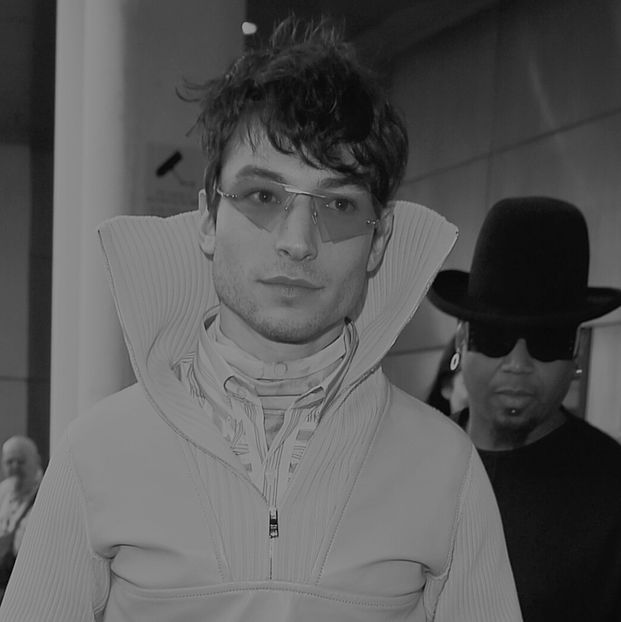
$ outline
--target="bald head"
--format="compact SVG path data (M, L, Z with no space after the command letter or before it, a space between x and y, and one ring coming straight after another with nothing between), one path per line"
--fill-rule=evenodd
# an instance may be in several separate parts
M21 489L27 489L31 487L37 479L40 471L40 458L37 446L30 438L23 436L13 436L6 441L2 447L2 467L5 477L15 479L16 488Z

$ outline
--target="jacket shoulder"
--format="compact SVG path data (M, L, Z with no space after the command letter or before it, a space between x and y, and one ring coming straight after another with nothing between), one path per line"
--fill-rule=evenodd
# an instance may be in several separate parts
M464 431L447 416L391 384L389 408L382 425L379 441L394 450L411 462L420 465L424 464L426 469L436 469L440 472L449 472L455 475L465 473L473 451L472 442Z
M117 446L124 438L128 441L142 439L140 445L150 436L150 431L166 425L148 400L144 391L140 385L134 384L99 401L74 420L67 428L67 438L73 454L78 451L87 455L91 451L96 453L103 447Z
M436 409L395 386L391 384L391 408L390 417L394 425L401 426L414 432L429 435L450 444L465 445L469 451L472 445L465 431L451 419Z

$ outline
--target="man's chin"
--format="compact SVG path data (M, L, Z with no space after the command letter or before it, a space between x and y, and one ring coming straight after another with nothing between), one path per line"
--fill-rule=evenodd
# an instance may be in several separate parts
M504 407L497 413L496 420L498 424L509 429L519 430L530 427L532 424L531 417L528 411L529 410Z
M521 445L524 440L532 435L540 424L536 416L527 409L522 411L515 409L508 409L504 408L501 412L497 412L494 423L495 430L498 435L512 441L517 445Z
M263 325L258 328L258 332L265 338L272 342L293 345L308 345L317 339L322 335L318 335L313 331L309 331L307 325L300 326L292 325L279 324L277 325Z
M302 346L311 344L317 341L321 341L323 336L337 331L333 325L326 329L326 322L319 321L317 316L312 317L298 312L276 312L268 316L264 316L254 321L254 330L271 342Z

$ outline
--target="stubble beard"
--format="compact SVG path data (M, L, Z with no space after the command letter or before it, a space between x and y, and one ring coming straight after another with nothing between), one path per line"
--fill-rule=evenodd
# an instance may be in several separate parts
M265 339L275 343L299 345L307 344L317 340L337 326L344 326L345 317L359 304L364 291L364 283L357 285L347 292L345 298L349 299L350 303L322 309L319 314L310 317L304 313L299 313L299 319L295 319L295 308L292 304L286 318L282 315L270 317L257 301L250 296L241 295L245 290L241 283L237 281L231 273L222 274L214 264L213 283L221 304L253 331ZM236 342L235 335L226 335L232 339Z

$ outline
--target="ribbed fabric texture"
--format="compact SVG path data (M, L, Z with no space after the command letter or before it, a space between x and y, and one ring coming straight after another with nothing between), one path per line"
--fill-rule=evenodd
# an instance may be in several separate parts
M201 491L209 491L210 497L217 500L217 504L208 501L217 531L223 542L225 568L227 574L222 578L226 581L267 580L269 567L268 558L268 542L266 538L268 519L265 503L257 489L246 479L233 472L226 464L213 460L195 447L188 445L188 456L192 461L200 479Z
M399 333L411 318L426 294L436 274L457 238L457 229L435 212L417 204L399 201L395 205L395 219L392 236L378 273L370 280L364 308L355 322L362 337L357 361L350 370L349 377L356 377L364 366L370 367L378 364L397 338Z
M205 312L219 302L210 277L211 263L205 259L198 244L198 213L189 213L166 219L151 217L119 217L112 220L100 232L108 247L107 252L114 289L119 290L116 299L121 322L134 345L133 349L144 355L153 344L153 338L157 335L156 343L160 354L165 352L166 358L176 360L194 348L198 327ZM144 359L133 363L140 368L144 365Z
M275 552L278 565L282 570L282 579L316 583L320 581L324 562L329 550L330 542L326 536L332 536L340 518L339 512L344 506L354 484L353 478L358 474L361 463L373 438L376 427L381 420L379 410L386 405L387 387L384 375L377 373L369 379L364 391L353 391L345 407L339 410L339 416L330 418L331 412L326 413L325 425L320 425L315 433L318 437L307 449L305 469L297 473L299 480L293 479L288 490L289 499L283 515L288 524L302 526L303 533L283 533L283 546Z
M282 529L278 538L274 543L274 580L317 584L321 577L322 563L329 549L329 539L340 517L339 512L344 505L378 422L378 410L386 401L387 386L383 375L377 373L370 381L376 390L369 391L367 386L363 396L354 390L346 409L340 412L338 418L314 432L321 437L308 448L303 471L294 475L285 494L285 504L280 508ZM266 542L268 518L266 505L259 492L247 479L232 473L228 466L214 461L202 451L190 446L189 452L195 471L199 475L203 490L209 490L218 503L211 505L218 531L223 539L228 571L233 580L267 580L268 550L255 543ZM295 530L287 530L285 525L295 526Z

